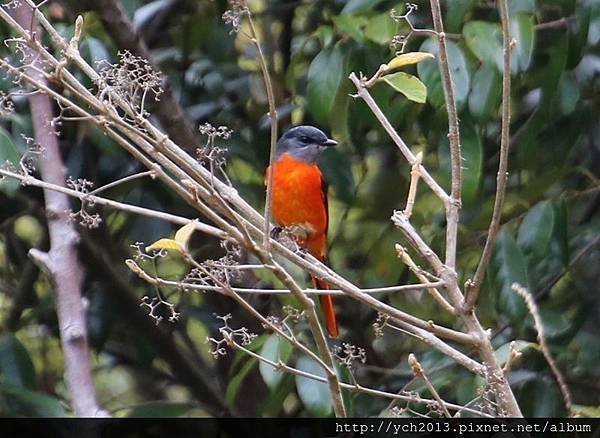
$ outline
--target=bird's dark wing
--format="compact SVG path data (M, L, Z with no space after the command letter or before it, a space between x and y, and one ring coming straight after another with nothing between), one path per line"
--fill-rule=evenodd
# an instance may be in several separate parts
M325 234L327 235L329 223L329 219L328 198L328 190L329 184L322 175L321 177L322 181L322 197L326 215L327 220L325 230Z

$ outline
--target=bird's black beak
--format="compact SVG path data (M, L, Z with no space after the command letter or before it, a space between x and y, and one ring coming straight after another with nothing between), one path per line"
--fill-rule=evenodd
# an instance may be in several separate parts
M338 144L337 141L336 141L332 139L328 139L321 145L328 147L336 146Z

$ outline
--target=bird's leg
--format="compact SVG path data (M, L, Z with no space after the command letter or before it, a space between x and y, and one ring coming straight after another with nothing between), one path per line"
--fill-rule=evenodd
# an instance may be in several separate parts
M283 233L283 228L279 226L275 226L271 229L270 233L270 237L276 240L278 240L281 235L282 231Z

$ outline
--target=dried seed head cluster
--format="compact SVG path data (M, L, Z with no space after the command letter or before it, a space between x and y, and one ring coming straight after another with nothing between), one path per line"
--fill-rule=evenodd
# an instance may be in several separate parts
M207 342L212 343L214 347L210 352L216 359L220 356L223 356L227 354L226 346L234 346L238 344L245 346L249 345L258 335L252 333L245 327L234 329L230 327L228 321L232 318L231 314L220 316L215 314L214 316L218 319L222 321L223 325L219 328L219 332L222 337L223 338L219 339L212 337L207 337Z
M228 254L216 260L209 259L199 263L200 267L193 268L185 277L184 282L198 284L208 286L213 286L221 284L230 285L231 281L236 281L241 276L240 271L236 268L239 264L232 254Z
M81 178L73 179L72 177L68 177L66 183L68 187L78 192L82 193L87 194L92 187L93 187L94 183L88 180Z
M151 298L147 296L144 296L140 304L140 307L147 307L149 310L149 316L154 319L156 326L163 320L164 316L159 313L166 309L168 317L168 322L175 322L180 318L180 313L175 310L175 306L171 303L164 300L160 297L155 297Z
M22 156L19 163L21 170L23 174L28 175L35 171L40 155L44 152L44 148L31 137L21 134L22 139L25 141L26 147L26 151Z
M244 16L250 12L248 8L245 0L230 0L229 2L230 8L221 16L225 23L232 26L232 32L236 33L240 31L241 27L241 23Z
M354 368L357 362L364 363L366 362L366 352L364 348L360 347L344 342L341 346L336 345L333 350L335 357L340 363L348 368Z
M415 29L409 17L413 12L418 10L418 5L413 3L406 3L405 10L403 14L398 13L394 8L390 12L390 16L395 22L399 23L404 22L408 25L410 29L407 34L401 34L395 35L390 42L390 46L396 53L397 56L403 53L406 45L408 42Z
M158 251L151 251L151 253L147 253L145 250L145 243L137 241L129 246L136 251L134 253L132 256L135 261L142 260L156 260L154 259L165 257L167 253L166 250L162 249Z
M384 329L388 322L389 318L389 316L381 313L378 313L376 321L372 325L374 330L375 336L376 338L380 338L383 337L384 333L383 329Z
M2 7L8 10L15 9L16 9L21 6L22 3L18 0L12 0L5 3L1 4L1 8Z
M0 118L5 117L13 113L15 108L14 109L14 104L12 100L11 99L10 95L6 94L4 91L0 90Z
M229 182L225 172L227 147L215 144L217 139L224 140L230 139L233 132L234 131L225 126L215 127L209 123L205 123L199 127L199 132L207 138L207 139L204 145L196 150L197 160L202 164L209 167L209 168L214 176L216 170Z
M145 118L150 115L145 108L146 102L149 97L158 102L163 92L163 75L159 72L155 71L147 59L133 55L128 50L117 53L120 61L116 64L111 64L104 60L99 62L100 72L96 84L98 91L98 99L109 105L113 105L113 98L118 97L129 103L137 116Z

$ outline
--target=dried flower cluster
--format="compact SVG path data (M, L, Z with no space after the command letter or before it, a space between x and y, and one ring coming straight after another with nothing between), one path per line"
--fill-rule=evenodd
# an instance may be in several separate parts
M98 90L98 98L106 105L112 107L117 103L112 101L116 96L129 104L138 117L146 118L150 115L146 109L146 102L149 97L159 102L162 92L163 76L160 72L156 72L148 60L134 55L126 50L118 53L119 63L111 64L104 60L99 62L100 73L96 83Z
M222 16L222 18L226 24L232 25L232 32L236 33L240 31L241 27L241 23L243 18L249 11L245 0L229 0L230 7Z
M231 314L220 316L215 314L215 317L223 322L223 326L219 328L219 332L223 338L217 339L213 337L208 337L207 342L212 343L215 347L209 352L216 358L227 354L226 346L231 346L237 344L244 346L249 345L257 336L256 334L249 332L247 328L245 327L234 329L230 327L228 321L232 318Z

